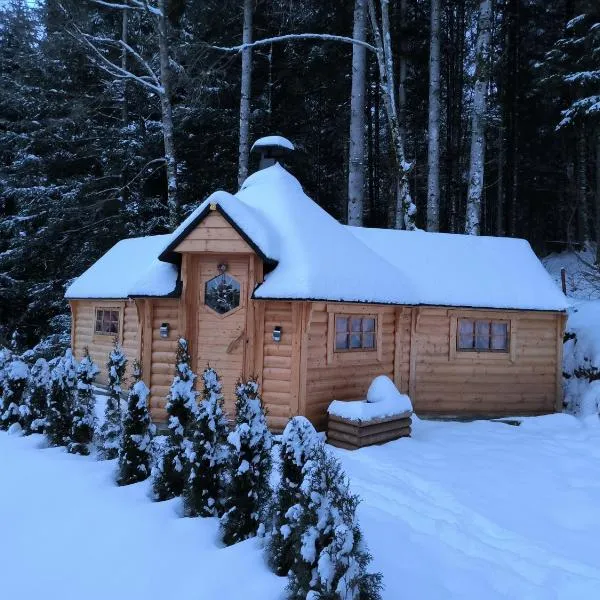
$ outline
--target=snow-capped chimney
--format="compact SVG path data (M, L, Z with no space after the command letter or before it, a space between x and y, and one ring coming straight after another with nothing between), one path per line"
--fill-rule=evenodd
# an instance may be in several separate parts
M295 149L293 143L284 137L276 135L271 135L256 140L251 148L251 152L256 152L260 154L259 170L269 167L282 160L287 154Z

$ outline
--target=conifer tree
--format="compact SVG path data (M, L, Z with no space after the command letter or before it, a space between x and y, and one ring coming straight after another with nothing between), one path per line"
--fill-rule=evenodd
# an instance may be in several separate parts
M266 546L268 562L278 576L286 575L291 567L295 556L295 544L286 515L289 509L299 501L304 466L312 451L319 442L318 434L309 420L302 416L296 416L290 420L283 431L280 449L280 464L281 478L271 512L271 529Z
M107 460L117 459L122 431L121 394L122 389L121 385L127 364L127 360L117 340L115 340L113 349L110 353L107 365L108 370L109 390L109 394L105 409L105 418L99 430L98 436L99 440L98 444L100 457Z
M272 438L268 429L261 399L258 393L258 382L252 379L245 383L239 382L236 388L236 427L228 436L228 442L231 447L230 452L229 475L225 492L225 511L221 519L221 530L223 542L230 545L256 535L261 519L261 512L267 504L270 494L269 478L271 470L271 454Z
M141 365L135 360L133 367L133 374L134 382L128 394L127 409L123 421L123 433L121 445L119 452L119 473L117 481L119 485L127 485L139 482L148 478L150 474L151 454L151 445L154 428L152 424L150 412L148 404L149 390L141 378Z
M46 422L46 417L48 406L48 397L51 388L50 369L47 361L42 358L38 358L31 369L29 387L27 395L27 409L29 413L29 422L28 433L43 433Z
M191 452L189 457L190 471L184 492L184 509L187 516L222 516L222 501L223 479L226 471L228 454L227 440L228 424L223 409L223 399L221 381L215 370L209 367L203 373L202 378L204 386L193 434Z
M323 444L318 444L303 469L303 480L301 484L299 502L287 511L290 525L290 533L296 541L295 556L289 575L288 591L290 599L318 598L322 600L379 600L382 586L382 574L366 573L371 557L365 546L356 516L359 498L350 492L348 481L338 460L327 451Z
M51 446L66 446L70 441L70 434L72 422L72 412L76 390L77 379L76 372L76 364L71 350L67 349L64 356L51 360L51 387L48 402L45 433Z
M190 358L187 341L180 337L177 350L175 376L171 386L166 406L169 432L165 446L153 469L153 489L155 499L161 501L182 495L188 473L188 457L191 451L191 438L197 411L195 384L196 377L190 366Z
M70 441L67 451L74 454L89 455L95 427L95 412L93 388L93 383L100 370L90 357L88 349L85 348L83 357L77 367L77 389L73 408Z
M23 403L29 376L29 369L26 363L19 358L15 357L5 367L5 372L3 378L3 389L1 398L0 413L0 428L7 430L13 425L20 422L21 418L20 408Z

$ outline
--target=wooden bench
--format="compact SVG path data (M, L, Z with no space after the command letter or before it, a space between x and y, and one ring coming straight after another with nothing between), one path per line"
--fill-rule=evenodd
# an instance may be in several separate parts
M411 432L411 411L389 417L364 421L352 420L332 415L328 416L328 431L327 440L331 445L342 448L352 450L375 444L382 444L397 439L410 436Z

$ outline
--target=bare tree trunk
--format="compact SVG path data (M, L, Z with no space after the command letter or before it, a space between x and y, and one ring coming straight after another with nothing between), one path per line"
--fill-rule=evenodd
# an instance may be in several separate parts
M403 139L406 139L406 104L407 100L406 93L407 67L407 62L408 46L406 42L406 38L407 0L400 0L399 14L400 22L399 64L398 105L398 118Z
M123 71L127 71L128 67L128 54L125 45L128 45L128 22L129 10L122 10L121 39L124 45L121 51L121 67ZM121 185L120 196L121 202L125 205L129 200L128 177L128 161L123 159L121 173ZM123 79L121 93L122 93L121 114L123 128L127 127L129 115L128 106L128 83L127 79ZM127 5L128 0L124 0L124 4Z
M431 20L429 71L429 96L428 119L428 175L427 184L428 188L427 197L427 231L439 231L439 217L440 199L439 178L440 166L439 162L440 158L440 68L440 0L431 0Z
M496 217L496 236L504 236L504 169L505 165L504 144L504 129L501 122L498 131L498 173L497 194Z
M380 74L381 88L393 148L398 170L398 191L395 212L395 228L400 229L405 228L411 230L416 229L415 219L416 215L416 207L411 199L408 178L411 165L406 159L405 152L404 138L400 127L394 90L393 60L391 44L389 13L389 0L380 0L381 16L380 24L375 7L374 0L368 0L369 15L374 39L377 50L377 62Z
M173 117L172 113L169 59L169 50L168 29L166 7L166 0L159 0L159 8L160 14L157 15L160 65L161 92L160 96L162 113L163 137L167 176L167 198L169 225L172 229L176 228L179 222L179 205L177 179L177 167L175 151Z
M364 165L365 143L365 97L367 60L365 47L354 44L353 49L352 68L351 111L349 149L348 201L347 220L349 225L362 226L363 222L364 193L365 179ZM353 38L364 41L366 40L366 9L365 0L355 0Z
M578 128L577 133L577 171L576 176L579 231L579 241L585 244L589 243L591 239L588 214L587 201L587 186L586 175L587 153L585 129L582 123Z
M242 53L241 93L240 108L239 147L238 184L240 187L248 175L249 153L250 106L251 96L252 56L252 48L245 48ZM243 44L248 44L252 42L253 0L244 0L243 35Z
M475 61L475 78L471 124L471 139L470 162L466 214L465 233L472 235L480 235L481 206L484 176L486 97L489 74L489 50L491 26L491 0L481 0L479 9L478 30Z
M595 211L596 221L595 225L596 229L595 233L596 243L596 263L600 266L600 127L597 127L596 134L596 145L595 168Z

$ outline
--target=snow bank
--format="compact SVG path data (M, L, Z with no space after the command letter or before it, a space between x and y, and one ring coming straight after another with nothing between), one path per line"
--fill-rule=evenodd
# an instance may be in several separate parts
M266 147L273 146L287 149L288 150L293 151L295 148L292 142L286 138L282 136L276 135L270 135L257 139L251 147L251 151L261 148Z
M405 415L412 412L412 404L409 397L399 392L389 377L385 376L379 376L374 379L369 388L366 400L348 401L335 400L328 406L328 414L350 420L363 422L395 416Z
M580 252L568 251L551 254L541 261L554 281L557 288L561 289L561 269L564 268L566 272L566 287L568 297L574 299L589 300L600 299L600 272L594 267L595 257L595 247L591 246Z

